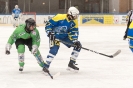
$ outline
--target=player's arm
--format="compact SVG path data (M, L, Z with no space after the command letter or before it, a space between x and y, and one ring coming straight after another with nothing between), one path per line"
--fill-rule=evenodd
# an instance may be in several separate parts
M47 34L50 32L52 32L53 28L57 25L59 20L60 20L61 16L62 15L58 14L55 16L46 23L45 30Z
M74 20L75 26L71 28L68 35L70 40L72 41L74 45L74 49L80 50L82 46L83 45L79 42L81 41L78 41L78 37L79 33L78 28L78 20Z
M132 10L130 10L127 14L126 19L127 23L129 20L131 19L129 19L132 13Z
M15 9L13 9L12 12L12 17L16 16L15 15Z
M36 28L35 30L31 32L32 42L32 48L31 52L32 54L36 54L40 45L40 35L38 30Z
M32 45L34 45L38 47L40 46L40 35L38 30L36 28L35 30L31 32L32 41Z
M11 44L11 45L16 41L17 37L17 29L15 29L15 30L11 35L9 38L7 43Z
M68 34L69 39L73 41L77 41L78 39L79 32L78 29L78 21L76 20L74 20L75 26L71 27L71 28Z
M7 43L6 46L5 50L7 50L5 52L7 55L10 54L10 50L13 43L16 41L17 37L17 29L16 29L9 38Z

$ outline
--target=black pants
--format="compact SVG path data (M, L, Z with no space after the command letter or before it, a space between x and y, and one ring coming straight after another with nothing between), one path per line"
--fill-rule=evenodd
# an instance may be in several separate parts
M30 52L32 49L32 38L26 39L19 38L21 39L17 39L15 43L17 50L18 48L18 46L21 45L27 45L29 49Z

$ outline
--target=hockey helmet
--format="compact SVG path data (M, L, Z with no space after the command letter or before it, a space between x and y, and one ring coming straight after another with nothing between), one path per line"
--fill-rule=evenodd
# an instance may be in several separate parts
M15 8L18 9L18 5L15 5Z
M72 16L76 19L77 19L79 14L79 10L75 7L70 7L68 10L68 14Z
M30 28L30 26L32 26L36 27L36 23L34 19L33 18L29 18L25 21L26 27L26 29L29 30Z

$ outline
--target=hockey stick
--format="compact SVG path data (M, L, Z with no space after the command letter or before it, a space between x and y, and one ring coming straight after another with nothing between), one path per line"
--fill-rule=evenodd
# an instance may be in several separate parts
M42 62L36 53L35 55L34 53L35 57L40 61L38 62ZM52 80L53 78L53 77L50 73L49 71L47 72L48 74L51 78Z
M93 52L97 54L102 55L108 57L113 58L119 54L120 54L121 50L117 50L113 55L108 55L101 53L98 52L87 48L81 47L82 49ZM69 42L65 42L61 40L59 41L65 44L72 45L70 46L75 47L75 45L73 44L67 43Z

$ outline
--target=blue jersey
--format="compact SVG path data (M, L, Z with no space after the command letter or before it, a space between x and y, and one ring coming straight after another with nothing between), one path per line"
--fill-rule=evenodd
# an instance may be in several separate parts
M133 39L133 21L132 21L129 26L127 33L127 38Z
M78 20L77 19L75 20L69 21L67 17L67 14L58 14L51 19L49 21L46 25L45 30L47 33L50 32L54 32L57 39L63 39L68 38L73 41L76 40L78 40L79 31L78 30Z
M14 8L12 11L13 15L14 14L16 15L13 17L18 18L20 13L21 13L21 10L19 8L17 9Z

